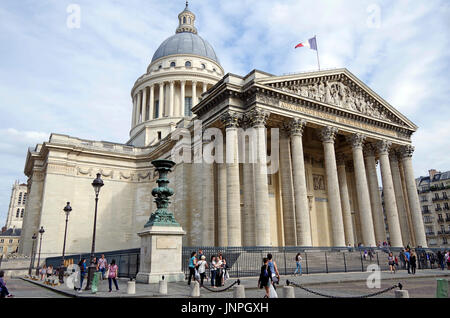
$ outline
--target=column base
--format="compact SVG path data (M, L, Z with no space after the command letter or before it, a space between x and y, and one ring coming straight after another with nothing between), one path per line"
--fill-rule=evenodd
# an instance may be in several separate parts
M163 279L162 278L164 275L164 280L168 282L177 282L184 281L185 279L185 275L183 272L169 273L149 273L139 272L136 277L136 282L139 283L148 284L159 283L159 281Z

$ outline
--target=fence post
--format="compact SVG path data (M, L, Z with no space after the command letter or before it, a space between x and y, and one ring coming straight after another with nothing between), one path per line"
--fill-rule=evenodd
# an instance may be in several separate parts
M346 273L347 271L346 261L345 252L343 252L344 264L344 269Z
M128 262L127 271L128 269L127 277L130 278L130 268L131 260L131 256L132 255L128 254Z
M286 247L283 247L284 255L284 261L285 267L284 265L285 269L285 275L287 275L287 271L286 256Z
M325 250L325 257L326 269L326 273L328 273L328 269L327 254Z
M306 251L305 253L306 267L306 273L309 274L308 259Z
M377 262L378 267L380 265L379 261L378 252L376 252Z
M361 271L364 272L364 270L363 259L361 250L360 249L360 253L361 267Z

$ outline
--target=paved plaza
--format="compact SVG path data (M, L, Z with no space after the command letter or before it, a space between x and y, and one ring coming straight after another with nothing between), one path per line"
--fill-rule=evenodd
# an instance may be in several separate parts
M381 272L381 289L369 289L366 285L366 281L370 273L346 273L312 274L300 276L282 276L278 289L279 297L282 297L282 286L286 284L286 280L293 281L314 291L332 296L345 297L354 297L374 293L399 283L403 284L403 289L408 290L411 298L419 297L434 298L436 291L436 279L442 278L449 279L450 271L432 270L417 271L416 275L410 275L403 271L393 274L386 272ZM119 279L119 291L108 292L108 280L99 281L98 291L95 295L88 291L79 293L63 285L52 287L39 282L21 278L15 278L8 281L8 286L13 294L19 297L118 297L136 297L140 298L153 297L186 298L190 297L191 289L186 282L168 283L168 295L159 295L159 284L136 284L136 293L132 295L127 294L127 287L128 279ZM257 288L257 277L241 278L241 284L245 286L246 298L260 298L264 297L264 291ZM233 287L224 292L211 292L202 288L200 298L233 298ZM322 297L294 287L296 298L313 298ZM375 296L379 298L394 298L394 290ZM235 282L236 278L230 278L226 283L227 287Z

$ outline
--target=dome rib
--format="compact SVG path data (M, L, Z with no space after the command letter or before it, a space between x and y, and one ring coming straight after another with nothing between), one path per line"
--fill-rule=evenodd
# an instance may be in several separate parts
M206 57L215 61L219 64L220 63L214 50L210 44L205 40L199 36L193 33L187 32L182 32L174 35L163 41L159 47L154 54L151 63L158 59L164 57L176 54L191 54Z

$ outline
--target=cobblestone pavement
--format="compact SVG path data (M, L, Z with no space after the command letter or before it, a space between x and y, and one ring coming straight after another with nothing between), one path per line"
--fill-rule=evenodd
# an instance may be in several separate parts
M33 284L18 278L11 278L7 280L7 286L10 293L14 295L14 298L67 298L67 296L62 295L51 290L37 286Z
M287 279L315 291L330 295L348 297L374 293L378 291L399 283L403 284L405 290L409 291L411 297L435 297L436 279L439 278L450 279L450 271L430 270L424 270L418 271L416 275L408 275L405 271L401 271L394 274L387 272L381 272L381 276L382 280L380 289L369 289L366 285L366 279L371 273L346 273L312 274L300 276L282 276L278 291L280 298L282 295L282 291ZM127 295L127 287L128 279L119 279L119 291L108 292L108 284L107 280L99 282L97 294L93 295L90 291L77 292L63 284L52 288L64 292L73 297L162 297L183 298L190 297L191 290L186 282L168 283L168 289L169 295L165 296L159 294L159 284L136 284L136 294L132 295ZM257 288L257 277L241 278L241 284L245 286L246 297L261 298L264 296L264 291ZM233 294L233 288L226 292L211 292L203 288L201 290L201 297L216 298L232 298ZM296 297L322 297L294 287ZM385 297L389 298L394 297L394 290L375 297ZM228 286L237 280L231 277L225 284ZM205 284L210 284L208 280ZM40 284L40 282L33 282Z

